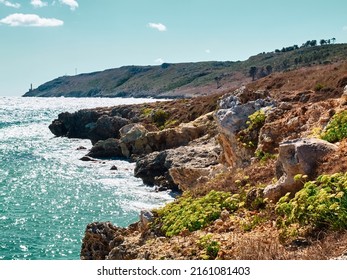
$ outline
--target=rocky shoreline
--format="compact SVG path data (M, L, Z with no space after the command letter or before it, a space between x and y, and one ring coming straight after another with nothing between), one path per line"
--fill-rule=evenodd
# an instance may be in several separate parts
M316 138L311 134L317 127L323 129L335 113L345 109L342 92L335 98L315 100L317 93L313 91L284 93L280 94L266 90L254 90L246 87L242 87L224 94L204 99L181 100L134 106L120 106L112 108L98 108L91 110L82 110L75 113L62 113L49 127L53 134L60 136L91 139L94 147L85 155L92 158L106 158L117 157L136 162L135 176L141 178L145 184L156 186L157 190L178 190L183 193L199 192L227 174L232 174L232 181L226 190L240 189L236 174L251 171L250 176L258 166L261 174L267 174L261 164L262 160L274 156L277 160L272 160L271 175L265 175L259 180L265 187L264 192L254 191L249 193L250 204L259 197L264 197L275 202L289 191L293 194L303 187L303 183L292 180L296 174L304 174L310 179L314 179L325 157L338 152L339 146ZM161 246L173 246L174 240L167 237L158 229L147 226L155 219L155 215L143 212L140 217L140 221L126 228L118 228L107 222L94 222L87 226L81 252L81 259L104 259L199 258L200 255L174 254L163 255L148 246L149 241ZM217 231L230 225L232 217L228 213L225 218L218 219L208 230ZM191 115L196 106L200 106L200 110ZM173 116L174 112L179 110L180 114ZM277 177L276 183L272 182Z

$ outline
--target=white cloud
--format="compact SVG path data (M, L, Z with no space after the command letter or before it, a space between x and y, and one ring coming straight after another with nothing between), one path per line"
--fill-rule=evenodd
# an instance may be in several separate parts
M26 14L16 13L8 16L0 20L0 24L3 24L15 27L18 26L23 26L42 27L52 27L61 26L65 23L64 22L58 19L52 18L42 18L35 14Z
M5 0L0 0L0 3L3 4L8 7L16 8L20 8L22 6L18 3L13 3L9 1Z
M207 49L206 48L205 53L209 53L207 54L211 53L211 50L209 49Z
M31 0L31 5L35 7L36 8L41 8L46 6L49 4L46 2L41 1L43 0Z
M157 58L155 61L155 63L161 64L165 62L164 61L162 58Z
M74 10L79 7L79 5L77 1L75 0L60 0L61 3L66 5L70 7L71 10Z
M148 25L150 28L157 29L157 30L162 32L167 30L167 28L164 24L160 23L149 23Z

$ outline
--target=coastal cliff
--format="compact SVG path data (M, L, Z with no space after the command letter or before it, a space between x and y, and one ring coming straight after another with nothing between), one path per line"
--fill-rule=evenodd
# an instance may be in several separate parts
M81 259L304 259L324 259L336 257L347 251L346 192L345 187L347 166L345 162L346 148L345 120L347 85L347 63L343 61L335 64L304 68L283 73L276 73L243 87L228 90L211 96L131 106L122 106L79 111L73 114L63 113L50 126L51 131L58 136L89 138L94 145L86 156L93 158L120 157L136 162L135 176L142 178L146 184L156 186L157 190L172 189L180 191L182 195L176 201L158 209L142 211L138 222L125 228L119 228L107 222L98 221L87 225L81 251ZM341 165L333 164L334 160L340 159Z

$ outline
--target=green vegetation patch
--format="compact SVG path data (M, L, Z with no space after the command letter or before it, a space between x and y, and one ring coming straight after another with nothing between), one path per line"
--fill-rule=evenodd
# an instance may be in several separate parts
M341 112L334 115L325 129L321 136L322 139L332 143L337 142L347 137L347 110Z
M270 159L274 159L277 158L278 155L269 153L267 152L265 152L261 150L256 150L255 155L255 157L259 160L263 162L265 162Z
M260 129L264 124L266 119L266 115L264 111L264 110L261 109L248 116L248 121L246 122L247 126L248 127L242 130L238 133L238 137L239 141L241 141L243 145L244 146L248 148L255 148L257 145L258 138L258 134Z
M152 120L156 125L158 128L163 129L170 116L171 115L167 112L161 109L159 109L154 111L153 111L151 115Z
M146 117L152 116L151 115L153 111L153 109L149 108L145 108L142 110L142 114Z
M277 220L278 226L282 229L285 236L295 235L300 234L300 230L307 233L307 230L326 229L331 229L338 230L347 228L347 173L337 173L332 175L322 175L318 177L316 181L312 181L306 182L302 190L296 193L294 199L289 199L289 194L281 198L276 205L276 213L280 216Z
M202 256L201 254L202 259L208 260L211 259L215 259L217 256L220 249L220 243L212 239L212 234L207 234L207 235L200 237L199 241L198 242L198 246L203 249L204 249L205 252Z
M156 211L158 215L158 219L155 223L161 225L161 229L165 234L166 236L170 237L178 234L185 230L193 231L198 230L204 227L220 217L221 212L225 209L231 212L237 211L239 204L239 200L237 195L232 196L229 192L212 191L205 196L198 198L194 198L189 195L184 196Z

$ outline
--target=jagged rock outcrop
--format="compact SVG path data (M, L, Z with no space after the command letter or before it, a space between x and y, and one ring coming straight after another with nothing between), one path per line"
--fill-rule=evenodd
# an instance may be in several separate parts
M102 111L94 109L87 109L85 110L81 110L74 113L65 112L58 115L58 119L54 120L50 126L49 124L49 128L54 135L59 136L66 136L70 138L89 138L89 135L91 128L95 127L95 124L98 119L103 113Z
M59 114L57 119L53 121L49 128L54 135L59 136L66 136L70 138L75 138L90 139L94 145L99 140L105 140L109 138L115 138L119 137L119 129L130 122L129 120L119 116L111 116L109 111L104 108L99 108L97 109L87 109L78 111L74 113L69 113L67 112Z
M119 144L119 140L114 138L108 138L110 139L102 140L98 141L91 149L87 156L95 158L102 158L119 157L123 157L123 155Z
M85 231L85 235L82 241L82 246L80 256L81 260L106 260L111 250L116 246L121 245L124 241L124 236L127 230L123 228L119 228L113 225L109 222L93 222L95 223L88 224Z
M143 153L147 154L153 151L146 140L145 141L145 137L148 132L148 131L143 125L139 124L132 123L123 127L120 131L121 139L120 147L123 155L128 158L133 154L143 154Z
M146 184L159 186L163 188L187 190L188 189L193 188L202 180L213 174L215 168L219 163L221 153L221 149L218 143L213 139L208 140L198 139L186 146L182 146L175 149L168 149L164 151L151 153L137 160L135 170L135 176L143 179Z
M276 202L288 192L293 195L302 188L303 182L294 180L294 176L298 174L307 175L310 180L316 176L316 170L317 166L324 156L331 152L336 150L337 146L326 141L314 138L306 138L298 139L281 143L279 147L279 155L276 166L276 175L279 179L275 184L267 186L264 191L264 195L269 199Z
M213 113L208 113L189 123L184 123L174 128L170 128L159 131L148 131L143 125L137 124L131 124L123 127L120 131L121 134L120 143L123 155L127 157L134 155L139 156L148 154L155 151L161 151L187 145L190 142L207 134L211 135L215 134L215 126L213 123Z
M130 121L129 120L118 116L113 116L103 115L95 122L97 123L89 125L89 128L91 128L89 132L89 137L93 143L96 143L96 141L111 138L119 138L120 135L119 130L126 125L130 123Z
M223 148L225 162L232 167L241 167L249 163L254 151L248 148L244 147L238 139L237 133L246 128L248 119L249 116L260 109L270 108L274 106L275 102L268 97L268 92L264 91L257 91L253 92L246 89L245 87L242 87L230 94L225 95L220 102L220 109L215 114L216 120L220 134L220 142Z
M334 99L329 99L329 100L312 103L306 103L290 104L286 102L279 103L277 107L270 110L264 124L260 130L258 140L258 150L268 153L274 154L278 153L279 144L284 141L297 139L300 138L308 138L318 134L320 130L326 126L330 119L335 113L338 110L339 104L338 100Z

